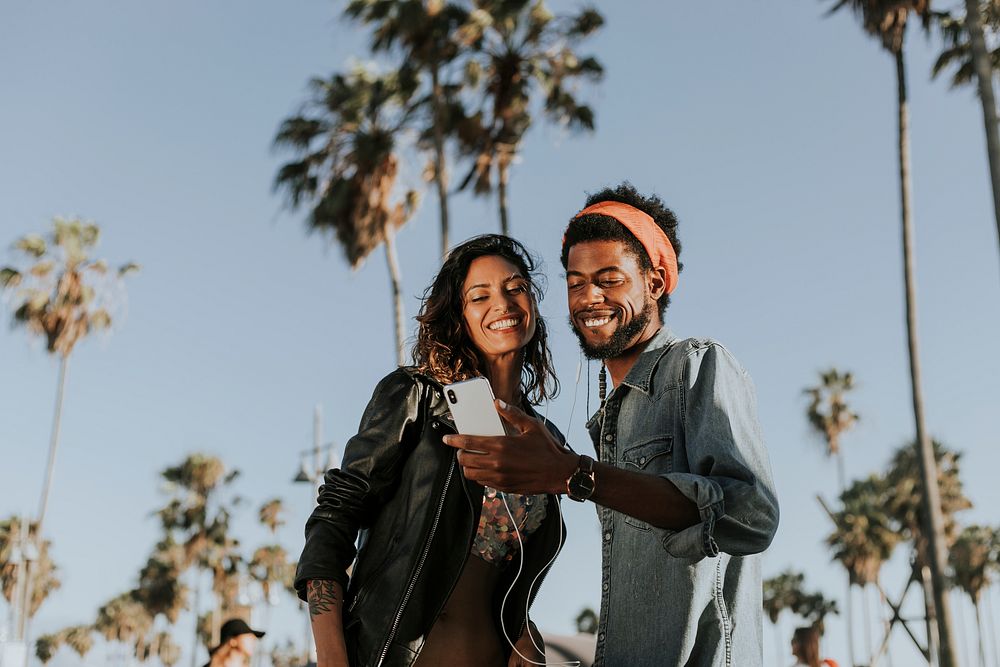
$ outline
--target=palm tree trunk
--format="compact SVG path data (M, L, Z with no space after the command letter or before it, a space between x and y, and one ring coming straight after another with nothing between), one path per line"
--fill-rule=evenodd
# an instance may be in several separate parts
M782 640L779 622L776 622L772 624L775 647L775 660L778 667L783 667L784 661L784 646Z
M36 530L36 534L41 540L41 533L51 488L58 445L61 423L61 414L63 403L66 375L68 364L68 355L60 355L60 362L55 409L53 419L45 478L41 498Z
M996 620L993 611L993 604L991 596L991 590L987 589L986 594L986 607L985 612L987 624L988 634L992 641L993 656L996 667L1000 667L1000 649L998 646Z
M387 230L384 243L387 263L390 277L395 327L395 340L397 364L401 366L405 364L404 351L405 330L404 325L404 308L402 296L400 272L394 240L394 230Z
M854 628L853 613L853 597L852 593L853 589L849 572L846 572L847 579L846 602L846 617L848 649L848 654L851 667L857 667L855 652ZM838 476L839 491L842 496L846 488L846 477L844 459L842 450L838 448L836 456Z
M976 74L979 95L982 107L986 138L988 159L991 180L998 245L1000 245L1000 135L998 135L998 119L996 103L992 82L992 68L986 47L978 0L966 0L966 30L969 36L973 64Z
M191 657L191 667L198 667L198 655L199 635L198 631L201 600L201 573L198 567L193 567L192 571L194 578L194 604L192 609L194 620L194 641L192 642Z
M850 579L850 575L848 571L847 575L846 606L846 617L848 649L848 654L851 667L857 667L855 651L854 625L853 602L853 586Z
M866 645L867 665L872 665L874 656L872 644L870 606L867 586L864 585L860 586L862 598L862 608L864 624L864 632Z
M979 599L974 597L973 602L976 618L976 624L978 640L978 645L981 667L988 667L987 664L985 649L983 634L983 626Z
M505 162L502 156L499 161L498 170L498 200L500 220L501 234L509 236L509 228L507 190L509 175L509 167Z
M58 378L56 399L47 460L45 476L40 502L38 517L34 535L36 544L36 552L40 553L43 540L42 530L52 483L61 426L61 414L64 401L64 393L68 363L68 355L61 353ZM25 601L23 609L23 630L21 635L26 644L30 646L31 606L34 587L35 568L33 562L27 561L25 571Z
M961 629L960 632L962 636L961 646L964 656L965 662L968 663L972 652L969 647L968 625L966 621L964 607L961 600L961 595L954 605L957 610L957 627Z
M432 84L433 125L434 145L434 179L437 187L439 202L441 233L441 256L443 261L447 254L450 245L449 238L449 220L445 166L443 119L441 110L442 90L439 79L439 68L435 66L431 68Z
M923 502L928 519L927 536L929 541L931 580L938 630L941 667L958 667L954 647L950 608L947 602L944 577L946 557L944 539L944 524L941 507L936 464L931 442L925 428L916 325L915 253L913 247L913 227L911 215L910 173L907 94L903 53L901 49L895 53L898 93L899 161L907 335L910 366L912 397L922 482L924 491Z

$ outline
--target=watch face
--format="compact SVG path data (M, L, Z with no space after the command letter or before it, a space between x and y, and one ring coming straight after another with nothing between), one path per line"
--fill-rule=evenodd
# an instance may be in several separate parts
M584 499L589 498L595 489L595 483L592 474L588 474L582 471L579 471L571 477L569 487L572 492L572 496L577 498Z

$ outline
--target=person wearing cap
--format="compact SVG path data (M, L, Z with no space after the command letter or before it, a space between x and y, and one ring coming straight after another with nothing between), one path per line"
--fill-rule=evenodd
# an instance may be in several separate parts
M249 664L259 638L264 636L265 632L251 629L249 625L242 619L234 618L223 623L220 632L220 643L209 651L210 661L204 667L245 667Z
M609 667L679 666L706 667L762 665L763 656L761 554L770 544L777 528L779 512L768 459L757 418L754 388L746 371L726 348L711 338L678 339L666 326L664 317L681 270L676 218L657 196L644 196L628 183L593 194L564 231L561 260L566 272L570 324L586 357L603 361L599 379L601 405L587 424L597 459L563 450L538 422L515 408L498 402L498 410L517 434L503 437L449 436L444 440L459 450L459 460L466 478L511 493L564 492L571 500L595 502L600 520L602 560L601 609L594 664ZM753 257L734 271L750 273Z

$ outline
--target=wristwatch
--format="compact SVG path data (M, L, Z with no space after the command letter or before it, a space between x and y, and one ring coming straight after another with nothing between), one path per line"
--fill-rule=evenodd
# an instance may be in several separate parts
M590 457L582 454L579 458L577 470L566 481L567 495L572 501L582 502L590 498L596 489L595 473L593 468L595 461Z

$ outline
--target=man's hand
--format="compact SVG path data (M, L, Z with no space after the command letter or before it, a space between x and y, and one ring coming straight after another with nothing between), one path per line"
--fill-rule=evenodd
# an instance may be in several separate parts
M566 493L566 481L576 469L578 457L562 447L544 424L512 406L498 400L496 404L499 415L513 427L515 435L497 436L445 435L444 443L458 449L458 460L467 479L502 491L521 494Z

